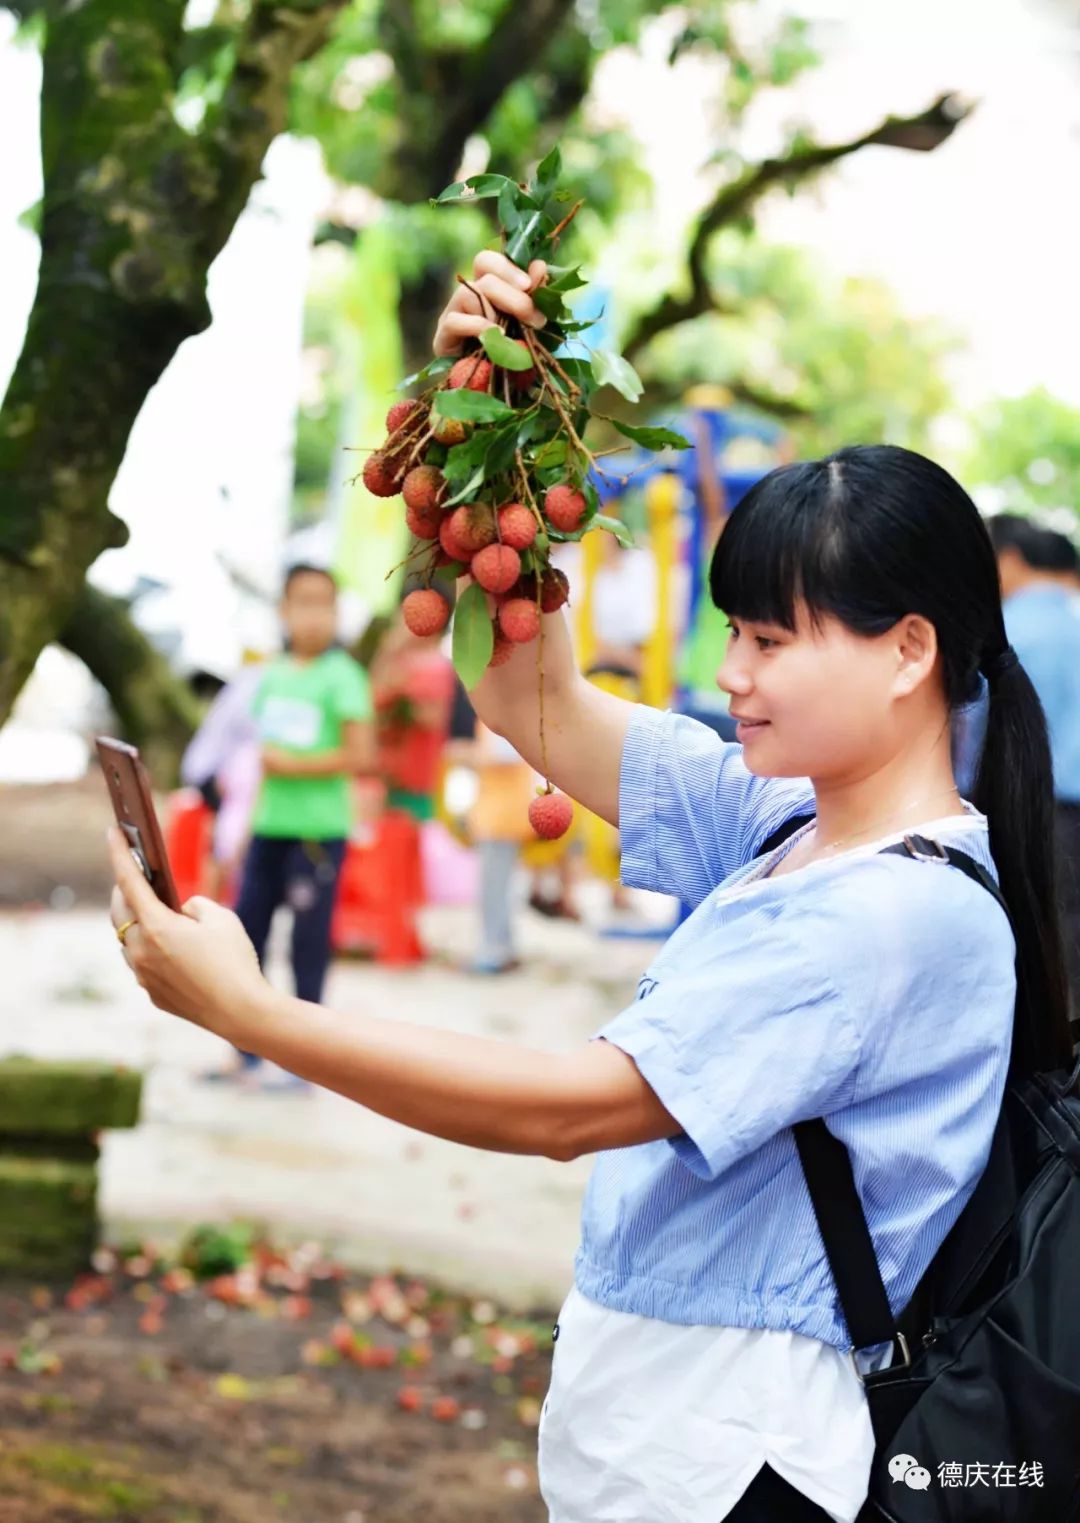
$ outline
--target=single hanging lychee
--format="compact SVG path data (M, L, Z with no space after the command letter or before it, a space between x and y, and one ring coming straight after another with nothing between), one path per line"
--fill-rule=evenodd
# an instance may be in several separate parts
M471 555L494 543L497 537L495 512L490 505L482 502L474 502L457 507L450 516L451 532L455 542L459 544Z
M543 839L556 839L564 835L570 827L573 817L573 808L571 800L564 794L552 791L548 791L533 799L529 806L528 815L530 824L537 835Z
M402 491L407 507L425 515L440 508L446 491L446 481L441 471L436 467L428 465L421 465L415 467L406 474L402 486Z
M488 390L492 374L492 363L480 352L462 358L455 362L448 374L446 385L449 389L465 388L473 391L484 392Z
M382 450L377 450L370 455L363 468L362 477L365 487L374 495L381 497L390 497L396 495L401 489L403 474L398 463Z
M498 508L498 529L501 542L517 550L525 549L533 543L537 534L537 524L535 516L527 507L519 503L510 503Z
M535 602L522 598L509 598L500 605L498 612L499 625L506 638L515 644L529 643L538 636L540 629L540 612Z
M475 554L470 563L470 571L475 581L485 590L495 594L505 593L513 586L520 573L520 558L517 552L502 544L492 544Z
M586 510L586 502L583 494L566 482L552 487L546 493L544 503L544 513L553 527L564 533L571 533L577 530Z
M449 622L450 610L448 602L435 589L419 589L408 594L402 604L402 617L409 631L419 637L428 637L441 632Z

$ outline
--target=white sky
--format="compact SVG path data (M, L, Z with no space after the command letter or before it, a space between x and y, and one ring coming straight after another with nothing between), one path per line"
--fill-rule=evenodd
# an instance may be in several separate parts
M780 193L769 200L759 224L766 237L814 249L836 270L885 278L912 315L939 315L967 341L967 353L953 366L953 379L964 404L1043 385L1080 407L1080 308L1077 296L1080 165L1080 28L1051 0L758 0L757 14L796 12L810 20L823 64L757 105L748 124L746 149L761 156L781 146L786 128L803 122L823 141L842 140L871 128L886 114L918 111L947 89L979 101L977 113L931 155L875 147L853 156L793 200ZM689 59L672 72L662 68L668 39L659 29L641 61L624 52L606 59L598 82L605 115L621 117L638 135L659 196L647 237L677 251L688 208L703 203L709 190L699 166L722 143L707 113L708 71Z
M887 112L917 109L946 87L980 99L978 111L945 146L929 156L876 148L850 159L809 193L771 201L762 220L766 235L814 248L834 268L888 278L912 314L939 314L968 341L955 375L965 402L1042 384L1080 406L1080 320L1077 309L1077 188L1080 184L1080 32L1050 0L821 0L803 0L825 62L790 89L763 101L750 122L752 150L767 153L797 119L827 138L858 132ZM287 492L307 240L322 189L312 147L283 141L270 155L267 177L212 275L213 329L185 345L141 416L111 501L135 532L131 551L100 562L99 579L119 586L135 564L150 575L196 574L211 541L261 579L274 581ZM637 59L625 52L607 58L597 83L602 112L632 124L659 189L650 235L677 249L687 218L708 192L699 166L720 143L707 114L709 74L692 59L672 72L662 67L667 40L660 28ZM12 18L0 12L0 140L21 149L7 155L0 181L0 256L5 298L0 307L0 390L14 365L34 291L37 243L15 220L39 195L36 56L12 44ZM782 0L758 0L755 15L780 14Z

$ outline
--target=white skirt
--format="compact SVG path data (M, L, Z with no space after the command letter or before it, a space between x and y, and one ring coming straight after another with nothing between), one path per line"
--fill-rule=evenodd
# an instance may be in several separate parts
M539 1435L539 1485L552 1523L722 1523L765 1462L839 1523L853 1523L866 1498L874 1442L864 1390L848 1354L795 1332L678 1325L612 1310L590 1301L574 1288L560 1312L550 1389L542 1411Z

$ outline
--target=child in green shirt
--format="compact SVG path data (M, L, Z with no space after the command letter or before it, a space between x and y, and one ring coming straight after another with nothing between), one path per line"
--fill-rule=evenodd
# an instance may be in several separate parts
M352 822L351 781L354 774L374 770L373 711L366 672L336 644L338 587L328 570L299 564L287 573L279 609L287 640L286 652L268 664L253 697L252 712L261 740L263 774L236 909L262 963L273 914L282 903L293 911L291 955L297 998L319 1003L331 952L330 933L338 881ZM243 1053L235 1074L256 1069L259 1060Z

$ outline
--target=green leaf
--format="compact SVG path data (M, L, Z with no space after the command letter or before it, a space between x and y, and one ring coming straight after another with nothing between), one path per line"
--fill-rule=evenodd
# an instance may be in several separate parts
M517 429L516 424L507 429L499 430L492 441L484 460L485 477L489 480L507 471L513 466L517 443Z
M484 423L502 421L513 414L514 409L497 398L482 392L476 392L463 387L440 391L435 398L434 407L441 417L471 422Z
M499 193L497 211L498 222L505 231L511 234L517 230L521 221L521 213L515 193L516 188L509 181Z
M567 446L565 440L559 439L553 439L543 444L534 452L533 461L536 469L544 470L565 464L567 456Z
M532 294L532 299L534 303L548 320L560 321L568 315L568 311L559 292L545 286L537 288Z
M537 188L538 199L544 199L556 186L562 171L561 151L556 145L549 152L537 167L534 178L533 183Z
M480 341L492 362L502 368L518 372L523 372L533 368L533 362L527 348L507 337L501 328L493 325L481 334Z
M443 578L452 582L469 570L467 564L454 561L436 568L434 574L435 578Z
M519 190L515 183L504 175L486 173L473 176L462 182L456 182L445 189L431 204L436 206L446 204L498 197L507 185L513 191Z
M612 534L624 548L634 548L636 544L634 537L627 525L623 521L605 516L597 513L592 519L589 525L589 529L602 529Z
M610 351L597 349L592 356L592 372L598 385L611 385L630 402L637 402L644 390L644 386L632 365L622 357Z
M484 483L486 475L485 468L481 463L465 484L453 497L449 498L445 505L448 508L464 502L473 500L476 492Z
M421 370L412 374L399 383L397 390L403 390L414 384L436 378L448 373L454 362L454 357L444 356L433 360Z
M524 268L536 254L540 236L544 231L542 224L543 219L540 210L529 213L522 221L508 242L505 250L507 257Z
M466 689L472 689L482 677L491 657L494 643L492 622L484 590L473 582L456 601L452 640L452 659L454 668Z
M548 269L549 277L547 288L564 294L576 289L583 288L588 283L581 274L580 267L551 266Z
M487 431L479 431L467 440L449 449L443 468L443 473L447 480L453 484L467 480L478 466L482 464L490 444L491 434Z
M678 432L663 427L630 425L613 418L607 419L620 434L650 450L658 451L667 448L682 450L691 448L691 442Z

